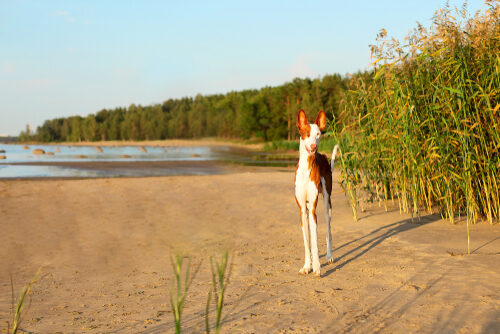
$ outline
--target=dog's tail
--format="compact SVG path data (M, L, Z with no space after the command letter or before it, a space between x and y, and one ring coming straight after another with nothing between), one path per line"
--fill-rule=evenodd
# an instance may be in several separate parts
M335 145L333 149L331 161L331 170L333 174L334 165L336 158L336 157L339 147L338 145Z

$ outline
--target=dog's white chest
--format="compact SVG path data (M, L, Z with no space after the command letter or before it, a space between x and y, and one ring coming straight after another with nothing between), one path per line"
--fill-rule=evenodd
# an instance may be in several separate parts
M310 179L310 175L311 171L307 165L303 166L299 162L299 167L297 170L295 180L295 194L298 201L304 205L308 198L312 196L317 196L318 192L314 183Z
M299 162L299 165L296 172L295 184L296 186L300 184L306 184L308 181L310 177L311 170L308 168L307 164L303 164Z

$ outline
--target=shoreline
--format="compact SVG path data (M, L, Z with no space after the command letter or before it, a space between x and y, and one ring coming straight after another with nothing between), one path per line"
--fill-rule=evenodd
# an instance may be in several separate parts
M214 160L188 161L183 160L181 161L70 161L72 162L65 161L0 163L0 166L36 166L57 167L104 173L103 175L93 176L48 176L8 177L4 178L0 177L0 181L59 180L111 179L120 178L139 178L162 177L213 175L217 175L241 173L286 172L292 171L292 167L259 166L234 163L228 161Z
M46 143L40 142L16 142L2 143L6 145L22 145L33 146L37 145L60 146L86 146L90 147L101 146L105 147L120 146L147 146L156 147L179 146L185 147L206 146L216 147L223 146L240 147L255 151L261 150L266 142L256 143L246 143L242 141L234 140L228 140L213 138L203 138L201 139L176 139L154 140L132 141L133 140L117 141L118 140L110 141L97 141L89 142L85 141L75 142L50 142Z

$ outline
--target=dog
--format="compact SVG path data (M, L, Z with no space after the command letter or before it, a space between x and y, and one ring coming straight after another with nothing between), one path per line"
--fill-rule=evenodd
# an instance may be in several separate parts
M326 116L324 111L320 111L314 123L309 125L304 110L300 110L297 119L297 125L300 135L300 144L299 151L300 155L295 175L295 198L300 210L300 217L305 249L305 261L304 266L300 269L299 274L308 274L312 270L315 276L320 277L320 264L318 252L316 208L320 192L323 195L325 210L327 233L326 238L327 248L326 259L328 263L333 263L332 250L332 241L330 224L331 210L332 173L336 155L338 150L338 145L335 145L332 155L331 163L328 162L328 158L324 155L317 152L318 146L320 141L321 133L326 128Z

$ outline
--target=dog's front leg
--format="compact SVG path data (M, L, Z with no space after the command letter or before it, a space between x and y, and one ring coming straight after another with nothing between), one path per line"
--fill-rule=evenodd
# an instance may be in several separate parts
M312 262L313 272L315 276L320 276L320 265L318 248L317 235L317 218L315 213L317 202L317 195L316 200L308 202L309 220L310 235L311 243Z
M309 228L308 215L306 204L305 202L301 207L301 226L303 234L305 253L305 262L303 267L299 270L299 274L308 274L311 270L312 267L311 262L311 257L310 242L309 238L310 234Z

